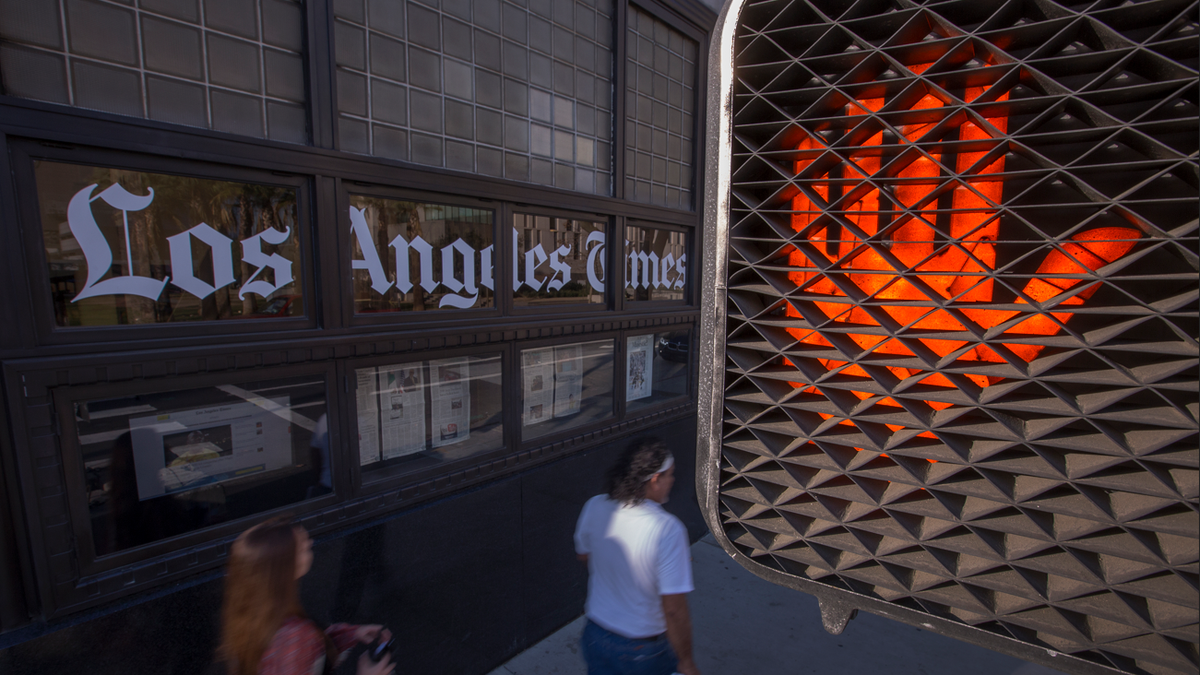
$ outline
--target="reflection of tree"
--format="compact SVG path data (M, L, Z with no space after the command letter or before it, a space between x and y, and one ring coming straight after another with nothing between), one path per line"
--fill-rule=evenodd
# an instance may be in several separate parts
M661 265L661 261L668 248L672 243L672 238L676 233L666 230L644 228L638 230L639 233L631 243L633 254L643 251L654 254ZM633 299L643 301L652 299L656 290L651 288L652 284L630 284L630 288L633 292ZM633 264L627 260L626 265L628 271L632 276ZM661 272L661 268L650 275L651 280L656 278ZM666 291L671 291L664 279L661 284Z
M429 273L433 279L440 281L443 277L441 250L460 238L477 253L491 244L490 229L472 220L471 216L488 212L471 209L388 199L354 196L352 204L357 208L365 209L365 219L371 229L372 239L389 280L396 282L395 250L390 245L392 236L398 234L411 243L419 236L429 244L433 251ZM408 281L411 285L411 307L403 306L409 296L397 290L381 297L371 289L369 276L365 273L356 273L354 283L356 304L361 309L390 311L410 308L419 311L435 306L433 295L420 286L423 264L417 251L409 249ZM456 278L463 278L465 264L477 265L476 259L465 260L456 253L453 273ZM430 226L440 222L444 225L436 239L432 239L438 228ZM356 240L354 244L356 257L363 255ZM484 297L491 292L481 287L478 292ZM480 283L479 274L480 270L476 269L476 283ZM463 215L459 220L453 216L460 211Z

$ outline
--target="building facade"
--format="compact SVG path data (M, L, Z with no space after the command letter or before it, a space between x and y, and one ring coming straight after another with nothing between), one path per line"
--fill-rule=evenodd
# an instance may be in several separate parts
M316 537L316 563L302 593L316 620L384 623L401 636L399 661L413 672L485 672L580 613L586 575L570 549L573 520L621 446L641 435L659 435L688 469L695 442L698 229L703 160L704 81L714 10L690 1L628 3L623 0L69 0L0 3L0 230L4 259L0 344L4 399L0 411L0 671L207 673L213 666L222 566L233 536L271 514L294 513ZM705 528L688 485L672 503L697 537Z

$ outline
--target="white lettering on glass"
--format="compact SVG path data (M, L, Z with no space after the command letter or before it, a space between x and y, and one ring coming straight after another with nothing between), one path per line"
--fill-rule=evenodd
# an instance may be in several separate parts
M233 240L221 234L205 223L201 223L175 236L167 237L169 247L172 271L175 285L203 300L219 288L234 283L232 248ZM210 247L213 272L213 284L209 284L196 277L193 269L192 244L193 237Z
M131 194L118 184L114 183L95 197L90 196L99 185L93 184L84 188L74 195L68 205L68 226L83 252L89 272L83 288L72 302L92 297L108 295L135 295L155 300L160 296L170 277L159 280L147 277L133 276L132 251L130 245L128 212L145 209L153 201L154 193L152 187L146 197ZM127 257L125 275L100 281L111 269L114 253L92 215L91 204L97 198L122 212Z
M355 238L363 255L363 259L351 261L352 269L362 269L367 271L371 284L371 288L381 295L386 294L393 284L386 276L377 251L371 237L370 228L364 216L364 210L350 206L350 215L352 234ZM405 274L402 278L407 280L409 275Z
M274 229L267 229L242 241L244 262L258 267L240 290L238 296L242 300L247 292L265 297L291 283L293 279L291 268L293 262L276 253L268 255L262 251L262 242L275 245L281 244L290 237L290 227L281 232ZM267 268L273 269L275 283L255 279Z
M394 281L385 274L380 253L372 240L364 209L350 207L351 231L362 252L362 259L352 260L352 269L366 270L372 291L384 295L394 286L403 294L413 291L412 265L416 264L421 288L430 293L445 288L439 307L469 308L477 304L479 287L494 289L494 245L479 251L460 238L437 251L419 235L407 240L398 234L388 245L395 250L395 274ZM523 289L559 291L572 281L573 271L567 261L575 248L569 244L562 244L548 253L540 242L522 251L519 230L512 228L511 269L513 292ZM683 289L686 283L686 254L665 253L661 258L654 252L630 252L627 258L630 274L625 284L634 288ZM587 252L586 277L593 291L601 294L605 291L606 266L605 259L606 237L604 232L591 231L583 244ZM441 279L434 279L434 261L437 254L441 256ZM541 269L548 266L549 275ZM461 262L461 275L456 272ZM416 252L415 261L409 252Z
M411 260L410 252L416 252L420 288L429 293L433 293L443 286L450 291L439 300L439 307L470 308L478 302L479 286L494 290L493 261L494 246L490 245L479 252L460 237L440 250L442 269L440 281L434 278L434 248L419 235L407 240L401 235L396 235L388 245L395 251L395 280L388 279L383 267L379 253L371 238L371 231L363 208L350 207L351 231L362 252L362 259L352 260L352 269L366 270L374 292L384 295L394 286L403 294L413 291ZM462 277L456 275L456 254L462 262Z
M233 271L232 248L233 240L221 234L206 223L201 223L181 233L167 237L174 280L169 276L161 280L134 275L129 232L129 212L144 210L154 201L154 189L147 187L148 195L133 195L115 182L93 198L92 194L99 185L93 184L77 192L68 204L68 226L83 252L87 268L87 278L82 289L71 302L104 295L134 295L154 300L159 298L168 282L186 292L203 299L223 287L237 282ZM292 261L278 254L265 254L262 249L262 242L274 245L283 244L290 236L290 228L281 231L270 228L242 241L243 261L258 268L240 289L239 298L250 292L265 297L293 282ZM122 212L126 257L125 275L102 280L110 271L113 263L113 250L93 216L91 203L98 199ZM212 252L213 284L196 278L192 254L193 238L209 246ZM268 267L274 272L274 283L255 279Z
M605 263L605 232L591 232L586 241L586 246L591 249L588 254L587 273L589 283L596 292L603 293L606 274ZM595 273L599 268L599 276Z

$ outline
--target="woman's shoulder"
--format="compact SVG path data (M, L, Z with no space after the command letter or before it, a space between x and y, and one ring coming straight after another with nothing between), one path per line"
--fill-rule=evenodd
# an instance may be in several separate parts
M300 617L290 617L283 622L272 639L271 649L281 644L285 644L292 641L313 639L322 640L321 632L314 622L309 619Z
M312 621L305 618L293 617L284 621L273 637L263 657L264 665L271 665L300 662L307 663L324 654L324 641L320 630ZM282 672L291 672L285 668Z

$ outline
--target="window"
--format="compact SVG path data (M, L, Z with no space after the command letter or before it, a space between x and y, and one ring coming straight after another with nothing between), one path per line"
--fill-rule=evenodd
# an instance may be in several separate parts
M663 229L628 225L626 229L625 268L625 300L632 301L684 300L687 286L687 250L685 233Z
M691 330L678 330L669 332L632 335L626 338L626 410L632 412L665 401L687 395L689 390L691 339Z
M513 304L519 307L558 307L581 304L604 305L606 301L605 288L605 253L606 223L538 215L514 214L513 221L514 258L513 263Z
M55 323L58 327L88 327L174 323L238 319L273 319L305 315L297 188L207 179L39 160L34 162L45 255L48 267Z
M353 238L354 304L356 313L482 308L494 307L493 252L493 211L478 208L351 195L350 219Z
M365 471L378 473L372 479L438 467L504 447L501 357L496 355L465 356L355 368L356 403L359 461Z
M331 493L333 464L328 426L325 376L314 375L76 401L73 405L75 431L86 488L87 509L95 555L99 557Z
M555 345L523 350L521 354L522 389L522 438L530 439L581 426L613 416L613 340L595 341Z

